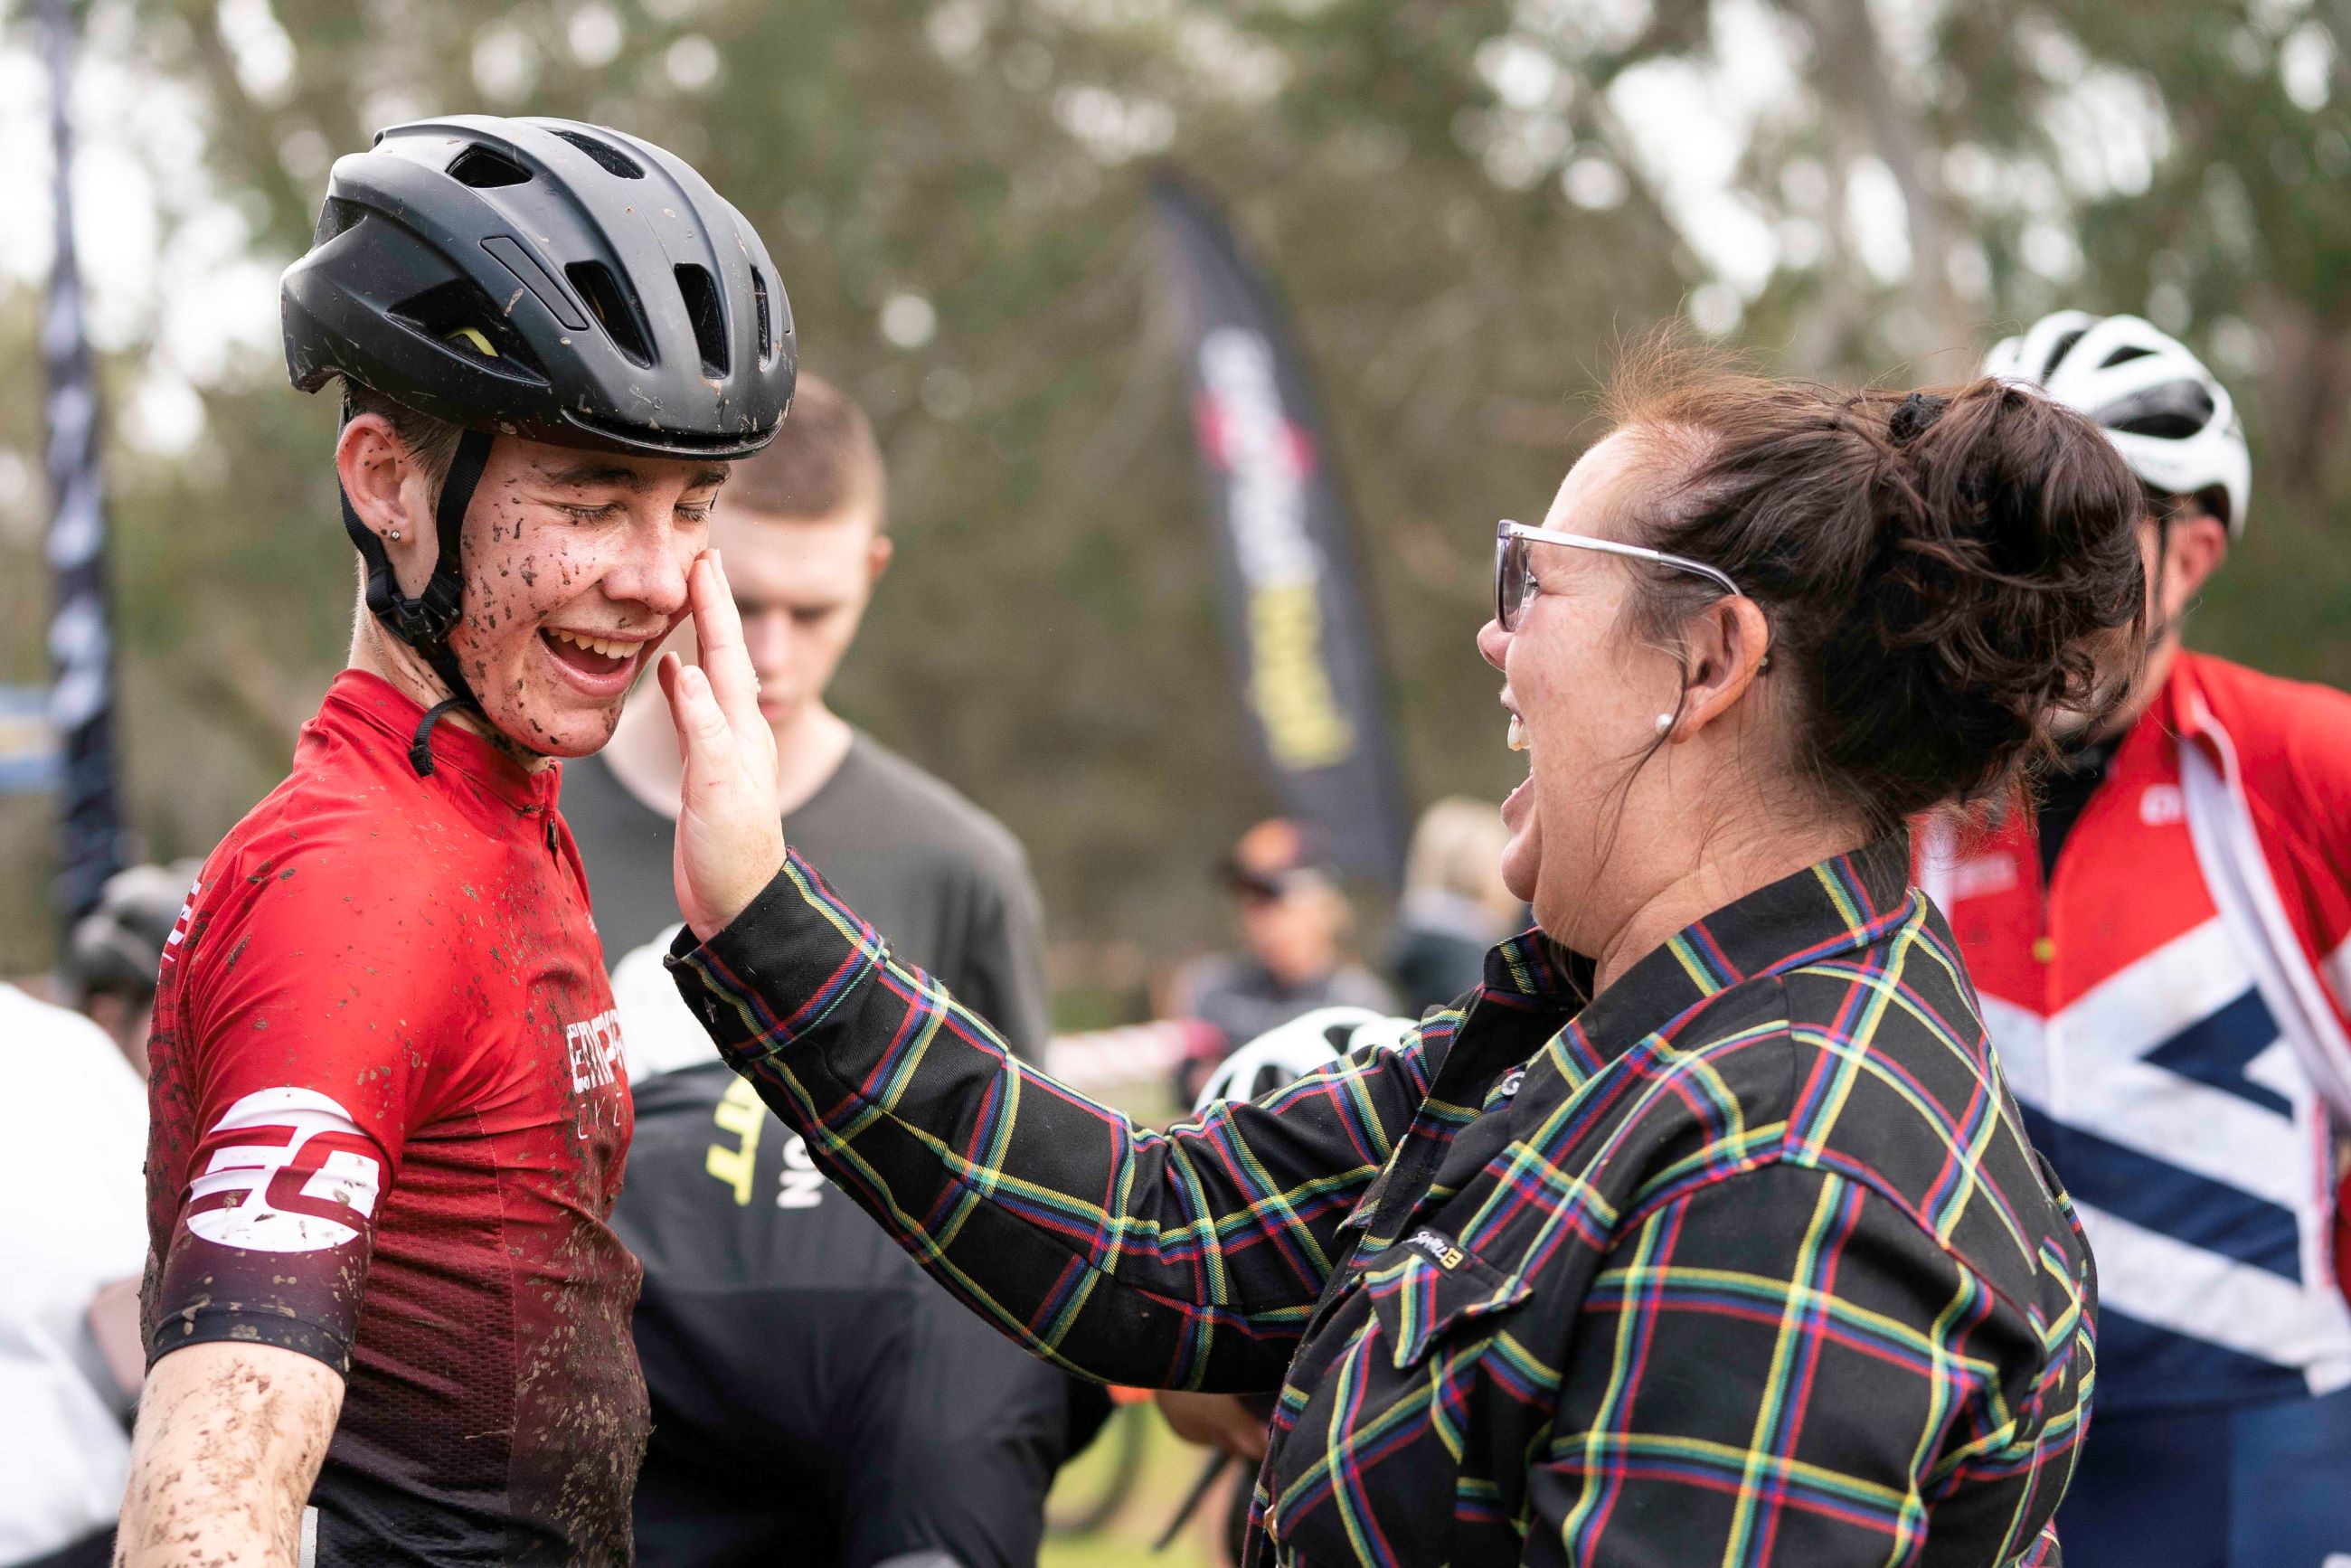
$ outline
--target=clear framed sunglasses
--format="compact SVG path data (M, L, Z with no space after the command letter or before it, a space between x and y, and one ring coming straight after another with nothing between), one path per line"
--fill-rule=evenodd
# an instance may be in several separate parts
M1719 586L1726 594L1739 597L1742 591L1727 574L1703 562L1637 546L1589 537L1537 528L1509 520L1498 522L1494 589L1496 620L1505 632L1516 632L1524 611L1539 591L1531 566L1530 547L1535 544L1557 545L1636 559L1700 576Z

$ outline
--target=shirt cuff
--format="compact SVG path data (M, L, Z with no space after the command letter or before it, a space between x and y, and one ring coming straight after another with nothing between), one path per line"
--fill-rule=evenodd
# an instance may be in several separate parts
M765 1058L816 1030L888 959L887 945L796 852L788 852L786 865L737 916L706 943L698 943L689 926L681 929L664 960L688 1009L702 1022L731 1066Z
M204 1300L164 1312L146 1341L148 1368L170 1354L194 1344L216 1343L256 1343L295 1352L320 1362L346 1378L350 1376L350 1345L349 1334L335 1328L296 1317L281 1306Z

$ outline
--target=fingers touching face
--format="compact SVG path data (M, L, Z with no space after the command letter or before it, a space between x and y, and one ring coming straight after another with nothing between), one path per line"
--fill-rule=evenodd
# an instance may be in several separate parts
M746 649L744 625L718 550L705 550L694 564L691 581L693 617L700 651L700 666L730 725L746 731L766 728L759 712L759 680Z
M746 651L760 679L762 709L772 725L782 726L822 698L859 629L875 581L889 560L890 543L871 504L860 504L822 518L778 518L722 502L714 514L711 540L725 552L727 578L743 625Z

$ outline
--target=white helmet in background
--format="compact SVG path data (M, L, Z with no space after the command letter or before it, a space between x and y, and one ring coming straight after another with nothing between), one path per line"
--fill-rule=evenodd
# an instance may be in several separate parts
M2223 520L2232 538L2242 533L2249 498L2251 466L2247 444L2230 395L2201 361L2179 341L2140 318L2122 314L2102 318L2074 309L2046 315L2022 336L2004 340L1990 352L1983 366L1984 375L2034 386L2100 425L2135 474L2150 487L2168 495L2200 496L2216 491L2226 497Z
M1279 1026L1238 1049L1219 1065L1202 1088L1194 1107L1196 1115L1218 1102L1229 1100L1253 1101L1356 1053L1371 1049L1399 1049L1417 1025L1412 1019L1388 1017L1360 1006L1338 1005L1315 1009Z

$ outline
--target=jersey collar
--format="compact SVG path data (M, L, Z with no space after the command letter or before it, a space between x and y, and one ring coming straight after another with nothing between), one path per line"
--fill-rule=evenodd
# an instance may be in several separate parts
M486 738L451 722L435 725L428 737L436 772L445 768L460 774L517 810L552 809L559 788L559 766L531 771L493 746ZM368 671L346 669L336 677L322 705L322 715L335 714L390 740L403 758L426 709L384 679Z

